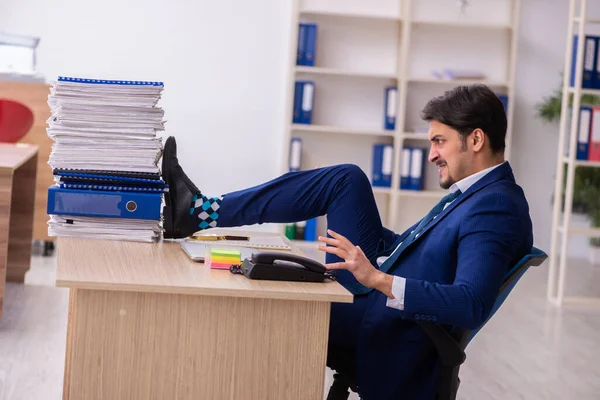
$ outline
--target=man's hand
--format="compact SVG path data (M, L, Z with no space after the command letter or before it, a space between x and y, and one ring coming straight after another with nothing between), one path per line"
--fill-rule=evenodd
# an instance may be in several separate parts
M363 285L380 291L390 298L393 298L391 291L392 288L393 276L381 272L372 265L359 246L355 246L345 237L329 229L328 232L333 238L319 236L318 240L330 246L319 245L317 249L336 255L346 261L341 262L326 264L327 269L345 269L351 272L358 281Z

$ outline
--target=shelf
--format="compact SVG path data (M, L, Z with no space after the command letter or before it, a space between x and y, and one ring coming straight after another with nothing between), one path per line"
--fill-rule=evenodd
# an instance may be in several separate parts
M588 94L600 96L600 89L592 89L582 88L580 89L579 89L581 94ZM575 93L575 88L571 87L569 87L568 92L571 93Z
M291 124L291 131L303 132L307 132L327 134L341 134L356 135L371 136L394 137L394 131L381 130L361 129L342 127L332 126L300 124Z
M403 189L398 191L401 196L412 197L429 198L436 199L441 199L448 192L440 190L423 190L419 191L413 190L407 190Z
M388 195L392 193L392 192L391 188L387 187L382 187L372 186L373 193L378 194L384 194Z
M589 237L591 238L596 237L600 238L600 228L569 228L568 233L570 235L577 235ZM557 230L561 233L564 233L564 227L560 226Z
M512 25L496 24L472 23L467 23L452 21L436 21L416 20L412 20L411 23L418 26L434 26L438 27L461 28L486 29L493 30L512 30Z
M402 137L405 139L424 140L429 141L429 134L427 133L407 132L403 132Z
M321 67L299 66L295 66L295 73L301 73L317 75L326 75L333 76L350 77L361 78L384 79L391 79L395 80L398 78L395 74L363 72L357 71L352 71L330 68Z
M600 161L595 161L577 160L573 160L575 166L597 167L600 167ZM569 163L570 161L568 157L563 157L563 162L565 163Z
M585 18L584 23L591 24L600 24L600 19L586 19ZM575 17L573 21L576 23L580 23L581 22L581 18L577 17Z
M410 83L438 84L455 85L469 85L477 83L481 83L493 87L498 87L509 88L509 83L505 81L495 81L472 79L454 79L456 80L441 79L433 77L414 77L406 79Z
M377 15L371 14L373 15L364 14L341 12L330 11L306 10L301 10L299 14L303 17L311 17L320 16L338 18L359 19L363 20L380 21L399 22L403 20L399 16Z

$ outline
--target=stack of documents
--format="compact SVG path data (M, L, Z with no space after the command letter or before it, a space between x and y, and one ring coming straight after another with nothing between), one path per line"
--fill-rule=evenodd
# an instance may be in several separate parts
M48 101L52 114L48 121L47 135L54 141L48 162L53 170L56 184L50 187L48 192L49 236L70 236L153 242L160 237L162 194L169 189L160 178L158 164L162 151L162 139L157 137L157 132L164 130L164 111L158 105L164 86L161 82L103 80L60 77L51 89Z

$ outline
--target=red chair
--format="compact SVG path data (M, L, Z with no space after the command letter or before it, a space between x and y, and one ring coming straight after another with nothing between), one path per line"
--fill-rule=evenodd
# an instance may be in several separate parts
M32 127L34 118L33 113L28 107L16 101L7 99L0 99L0 142L16 143L24 137Z

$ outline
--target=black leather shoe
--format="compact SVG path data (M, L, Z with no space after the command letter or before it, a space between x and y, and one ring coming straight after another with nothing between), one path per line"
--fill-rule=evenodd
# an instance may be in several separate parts
M195 194L199 196L201 192L192 182L183 171L178 162L176 142L174 137L169 137L166 141L164 146L162 158L162 176L169 189L165 196L165 206L163 211L164 221L164 232L163 237L166 239L173 239L184 238L199 230L199 228L190 214L190 208L192 203L192 199Z

